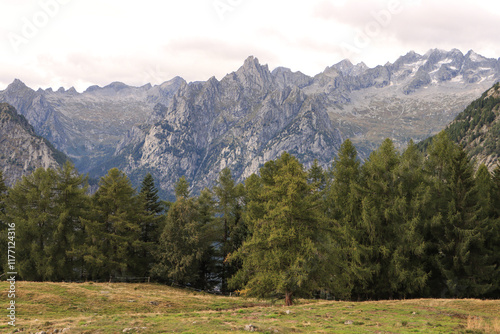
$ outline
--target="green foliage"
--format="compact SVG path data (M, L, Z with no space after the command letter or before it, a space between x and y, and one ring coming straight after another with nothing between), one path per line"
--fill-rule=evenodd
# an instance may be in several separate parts
M140 204L139 199L127 176L118 169L113 168L99 181L99 188L92 199L92 216L84 221L87 243L87 247L84 258L89 272L89 278L116 276L138 276L141 267L140 254L143 253L144 243L138 236L141 232L140 222L144 211Z
M182 285L191 284L202 282L202 286L197 287L205 288L204 284L206 280L200 276L203 260L207 260L206 253L210 251L211 240L206 238L207 232L211 229L210 218L211 214L208 206L211 196L205 193L200 201L196 201L195 198L187 197L187 190L189 186L185 178L181 178L176 185L177 200L170 208L167 215L164 229L161 235L159 242L160 243L157 255L157 262L153 268L154 274L162 278Z
M76 278L77 273L76 269L80 269L82 265L81 248L83 240L82 217L87 213L86 188L86 181L84 177L78 174L70 163L66 163L63 167L57 170L39 168L32 174L22 179L9 191L6 214L8 222L16 224L16 236L20 241L25 240L30 242L17 242L16 245L19 273L23 279L32 280L59 280Z
M398 153L389 138L361 165L352 142L347 139L342 145L329 170L325 170L315 161L307 172L294 156L284 152L280 158L266 163L257 174L252 174L241 184L236 184L228 168L222 170L212 189L205 189L197 196L190 195L190 186L184 176L176 183L176 202L161 202L151 173L144 176L139 193L133 188L127 175L114 167L100 181L95 195L88 194L87 178L78 174L70 162L58 169L37 169L10 189L0 180L0 247L7 247L7 224L16 224L16 267L21 278L27 280L109 280L110 276L152 276L159 281L207 289L219 287L224 293L235 289L252 296L276 298L284 296L287 306L297 297L326 296L343 299L356 298L361 299L439 297L499 298L500 291L500 164L491 174L483 164L474 174L473 165L465 152L444 130L428 142L424 154L411 141L403 153ZM4 251L0 256L5 271L6 256Z
M217 200L216 206L218 238L216 238L219 245L219 256L222 260L220 264L220 269L221 289L223 292L227 291L227 280L236 273L240 266L239 262L228 263L226 260L229 254L238 250L247 236L247 229L242 216L242 204L244 193L244 189L242 185L236 185L232 176L229 168L225 168L220 173L213 190Z
M246 240L238 251L230 257L242 261L242 268L230 281L230 285L244 284L244 290L248 295L266 297L284 294L287 306L292 303L292 297L308 296L315 290L330 283L331 278L326 260L328 256L324 241L328 236L316 210L318 199L307 179L307 175L302 166L295 157L284 152L279 159L266 163L260 170L262 181L262 191L248 203L249 206L265 208L253 211L247 222L251 236Z
M7 222L5 216L6 205L7 193L8 189L6 185L5 186L5 181L3 175L3 173L0 169L0 239L0 247L5 250L9 249L8 248L8 232L7 234L8 229ZM6 266L7 262L7 252L0 252L0 272L5 272L8 270L4 270L4 266Z
M479 98L471 103L463 112L459 114L451 124L444 130L453 142L458 144L462 147L465 148L472 158L479 156L491 156L497 159L500 155L500 101L499 86L496 84ZM433 139L432 137L418 144L423 150L427 147Z
M152 175L149 172L144 178L141 185L141 189L138 198L139 204L142 210L139 223L141 232L140 235L140 241L143 243L142 248L142 252L138 253L139 259L139 265L138 272L141 277L148 276L152 265L154 262L154 254L156 253L160 235L163 229L165 219L162 213L164 209L158 195L158 190L155 185Z
M186 179L185 176L182 176L175 185L174 190L175 188L175 195L178 199L182 197L184 198L188 198L189 196L189 184Z

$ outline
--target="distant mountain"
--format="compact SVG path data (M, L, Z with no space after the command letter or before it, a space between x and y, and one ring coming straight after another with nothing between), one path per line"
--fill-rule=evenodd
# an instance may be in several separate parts
M220 81L212 78L205 82L183 85L174 96L169 106L164 110L163 119L144 132L132 135L129 143L122 143L123 149L117 152L118 163L134 180L134 175L142 175L147 171L152 173L158 180L161 188L171 190L174 183L184 174L197 190L210 184L224 167L230 167L236 177L239 181L253 173L265 162L276 157L284 151L294 154L306 164L311 164L315 158L325 165L329 163L335 155L342 141L341 133L333 125L323 105L317 100L307 95L298 86L283 84L279 86L267 66L261 66L256 58L250 57L238 71L229 74ZM284 81L289 80L292 75L288 78L281 77ZM294 75L300 81L301 76Z
M313 77L280 66L272 71L253 57L249 57L241 68L219 80L212 78L207 81L187 83L179 77L158 86L131 87L121 83L113 83L105 87L92 86L81 94L72 89L33 91L17 80L0 94L0 100L12 103L31 122L38 133L44 135L74 160L79 170L99 177L112 167L118 167L126 171L137 184L146 172L152 172L164 192L171 192L174 182L184 174L197 190L212 183L220 170L228 165L239 181L257 170L263 162L276 158L284 149L294 154L308 167L315 158L324 166L329 165L343 139L351 138L363 159L387 137L393 139L398 147L404 147L410 138L418 142L442 130L460 112L483 92L500 79L500 60L483 57L470 50L466 55L456 49L449 51L434 49L423 55L411 52L386 65L370 68L363 63L355 65L345 59Z
M128 130L135 126L148 124L154 120L154 110L168 104L173 93L184 83L183 79L177 77L161 85L156 86L146 85L142 87L131 87L119 82L115 82L105 87L91 86L84 93L79 93L73 88L66 90L61 88L56 91L50 89L34 91L17 79L0 93L0 102L5 102L14 106L33 126L38 134L48 139L59 149L66 153L74 162L79 171L85 172L107 160L115 152L117 144Z
M63 164L67 159L65 155L57 150L45 139L36 135L34 129L28 122L24 116L18 114L12 106L4 103L0 103L0 168L3 172L7 184L11 185L23 175L29 174L39 167L49 168L50 167L55 168Z
M470 104L464 111L460 113L450 125L445 130L449 135L452 140L462 145L468 151L471 158L475 160L477 164L484 163L490 170L494 169L499 161L500 153L500 84L498 83L483 93L481 97ZM425 146L432 140L432 137L421 143Z

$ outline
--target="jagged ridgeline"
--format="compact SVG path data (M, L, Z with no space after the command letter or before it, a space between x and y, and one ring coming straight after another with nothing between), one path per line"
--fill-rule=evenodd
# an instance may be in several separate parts
M483 93L481 97L474 101L462 112L457 117L445 130L453 141L460 144L469 154L471 158L475 160L478 165L483 163L491 170L496 166L500 153L500 84L496 83L492 88ZM421 143L421 147L426 147L433 139L433 136Z
M391 138L398 149L403 149L410 139L418 142L441 131L468 105L500 79L500 60L484 57L472 51L465 54L456 49L449 51L433 49L422 55L412 51L393 62L371 68L362 63L354 65L346 59L313 76L281 67L271 70L251 55L240 68L219 79L213 77L206 81L187 82L178 76L159 85L147 84L136 88L116 81L104 87L92 86L80 93L73 88L43 89L33 90L17 79L0 93L0 102L11 103L33 126L34 130L71 158L79 172L88 173L91 178L98 179L115 166L128 174L135 187L149 171L157 182L163 197L173 194L174 182L184 175L196 192L212 184L217 174L225 167L230 167L239 183L267 162L276 158L284 151L294 154L308 168L316 158L323 167L330 165L342 142L349 137L364 161L386 138Z
M38 167L49 168L55 168L63 164L67 159L65 154L55 149L51 143L44 138L37 135L34 129L28 122L25 117L17 113L15 108L5 103L0 103L0 167L7 184L11 185L23 175L30 174Z

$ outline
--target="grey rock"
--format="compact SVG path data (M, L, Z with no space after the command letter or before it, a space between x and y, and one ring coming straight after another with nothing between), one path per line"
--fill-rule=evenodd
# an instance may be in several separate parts
M247 324L249 325L245 325L244 329L245 331L249 331L252 332L257 331L257 327L251 324Z
M285 150L297 156L307 168L315 158L325 167L329 166L343 140L350 137L363 160L386 138L392 138L398 148L403 148L409 140L419 141L441 130L465 107L500 78L500 60L485 58L471 51L464 55L460 50L445 51L434 49L423 55L410 52L391 63L371 68L362 63L354 65L348 60L343 60L312 77L280 67L271 72L254 57L249 57L239 69L218 80L214 77L204 82L188 83L178 77L156 86L131 87L117 81L104 87L94 86L81 93L68 89L34 91L16 79L0 96L0 100L12 103L30 122L38 135L46 136L56 147L70 156L80 171L98 177L104 175L110 167L118 167L126 172L137 186L147 172L151 172L164 196L172 192L173 185L183 174L193 186L194 192L213 183L221 169L230 167L237 182L256 172L264 162L276 158Z
M24 175L30 174L36 169L40 167L47 168L58 168L66 159L62 153L55 150L49 142L36 134L33 128L23 116L19 115L13 107L4 103L0 103L0 171L1 169L7 185L12 185Z

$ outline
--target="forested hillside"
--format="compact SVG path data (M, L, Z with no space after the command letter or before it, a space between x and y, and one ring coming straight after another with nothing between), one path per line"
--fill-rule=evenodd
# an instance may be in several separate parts
M214 188L203 190L199 196L191 196L186 178L179 179L175 186L176 199L173 203L160 201L151 175L145 177L139 190L133 188L126 174L113 168L101 179L96 194L88 195L87 180L68 163L59 169L38 169L9 189L0 182L1 247L7 248L7 227L15 227L17 269L22 279L40 281L108 280L112 277L138 277L151 276L154 280L206 289L218 287L224 292L237 290L242 294L264 297L284 297L289 305L297 297L326 296L345 299L375 299L421 297L465 297L500 298L500 167L491 174L483 164L476 173L465 151L442 132L429 144L425 157L412 142L402 154L398 152L389 138L361 165L355 148L349 140L345 141L331 167L325 171L316 163L308 170L292 155L284 153L276 160L270 161L240 184L236 184L228 167L221 172ZM1 266L7 264L6 253L2 252Z
M500 152L500 84L496 83L493 87L482 94L482 96L470 104L464 111L460 113L450 125L445 130L453 141L460 144L478 164L483 163L491 170L496 166ZM432 137L422 142L421 146L427 146L432 139Z

